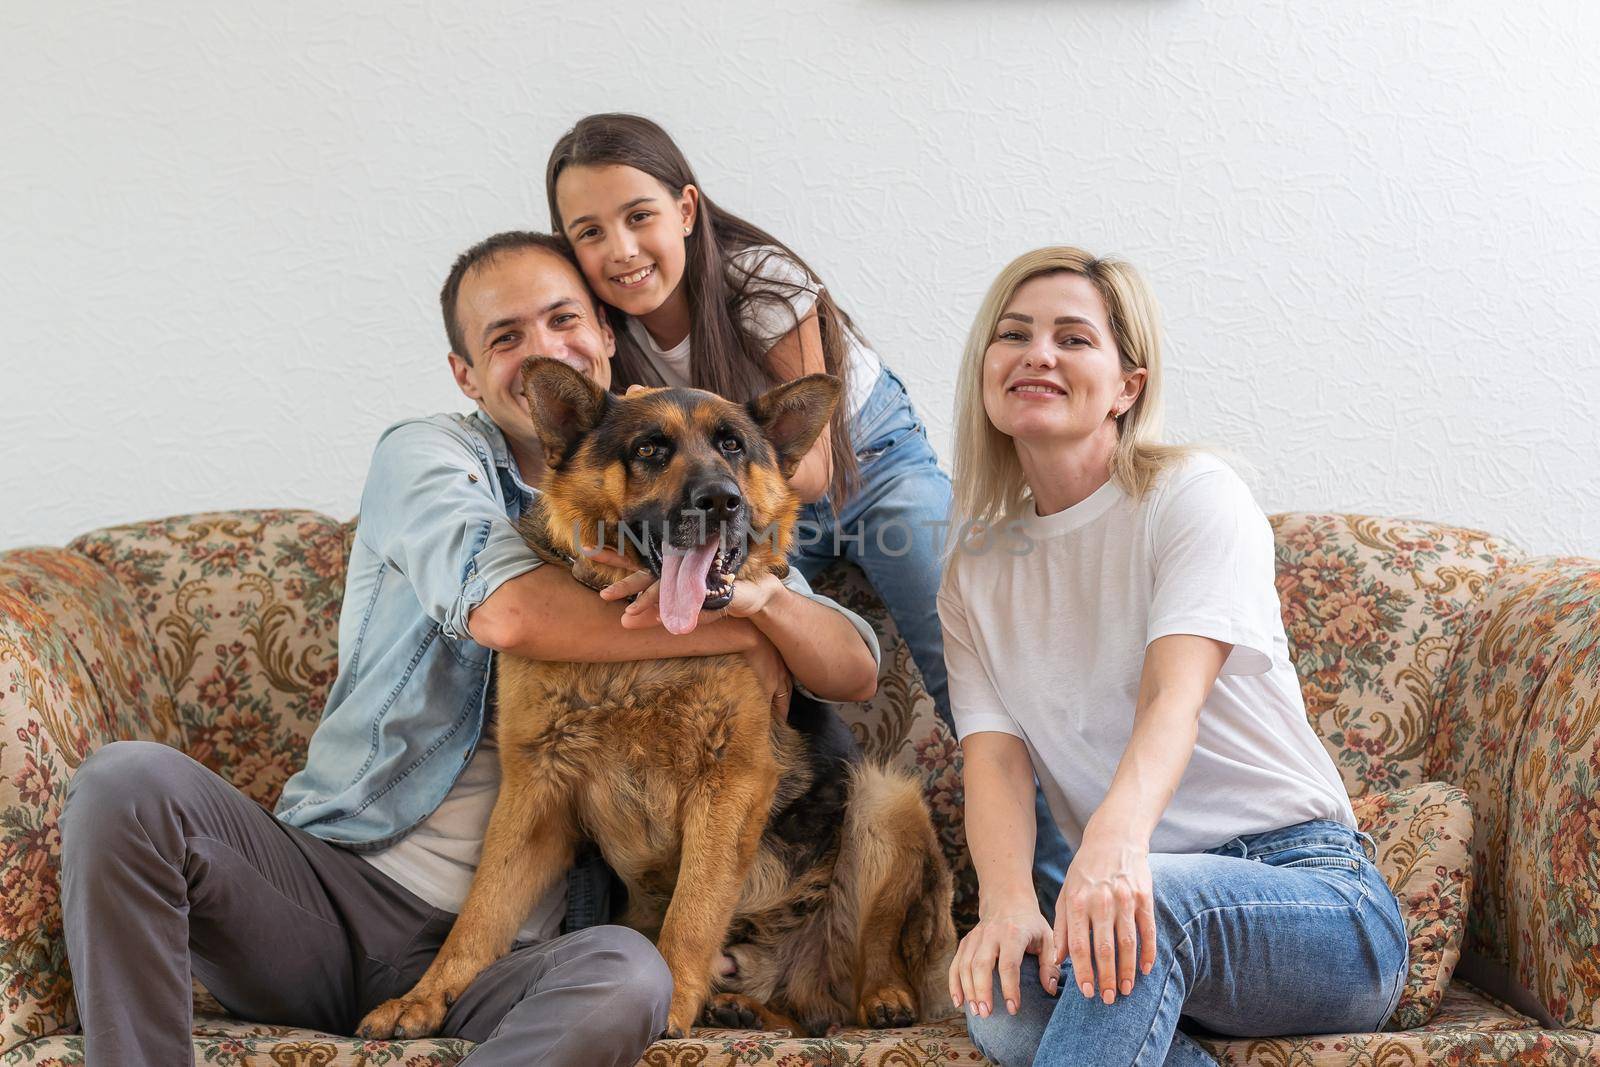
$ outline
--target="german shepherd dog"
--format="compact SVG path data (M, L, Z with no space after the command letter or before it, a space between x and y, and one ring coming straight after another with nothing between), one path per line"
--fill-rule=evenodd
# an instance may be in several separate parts
M955 935L951 915L952 882L916 780L864 762L843 722L826 706L798 701L789 722L774 722L769 696L741 655L615 663L534 662L501 653L497 667L501 785L469 896L442 949L411 993L376 1007L357 1030L368 1037L435 1034L451 1004L481 970L505 952L531 906L569 868L581 838L591 837L628 891L622 922L654 938L675 980L666 1034L683 1037L696 1022L819 1034L850 1021L871 1027L907 1026L942 1002ZM838 378L817 374L784 383L743 406L695 389L656 389L617 398L558 360L535 359L524 368L523 388L548 462L542 493L521 531L540 555L573 566L590 585L616 580L628 573L584 560L578 543L601 544L620 529L621 551L660 578L662 621L677 632L731 601L735 582L767 570L781 575L798 504L786 481L828 422L840 392ZM724 951L738 964L735 975L718 977L715 963Z

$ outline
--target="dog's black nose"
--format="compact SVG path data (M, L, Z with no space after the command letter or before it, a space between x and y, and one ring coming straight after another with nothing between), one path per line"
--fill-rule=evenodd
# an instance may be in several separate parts
M689 495L691 507L697 511L704 512L710 522L724 522L733 520L742 503L742 497L738 485L729 478L711 478L700 482L692 487Z

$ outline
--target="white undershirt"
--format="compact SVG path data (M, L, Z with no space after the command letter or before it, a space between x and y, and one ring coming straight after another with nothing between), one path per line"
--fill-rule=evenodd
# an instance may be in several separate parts
M959 551L950 560L939 596L952 709L960 737L990 730L1011 734L1025 741L1055 820L1070 845L1078 848L1087 821L1104 798L1131 735L1146 646L1161 636L1192 633L1234 645L1201 711L1194 754L1151 839L1152 852L1200 852L1240 836L1321 818L1356 826L1349 800L1331 756L1308 724L1276 597L1272 530L1242 481L1221 460L1202 454L1186 459L1137 502L1110 481L1083 502L1042 518L1032 508L982 553Z
M359 853L361 857L427 903L443 911L458 915L464 905L481 855L486 828L498 794L501 777L494 720L487 720L477 748L444 800L430 816L394 845L380 851ZM536 902L515 936L514 941L545 941L557 935L566 910L567 882L564 871L551 888Z
M751 292L765 293L776 299L754 299L747 305L745 325L769 350L812 311L821 289L798 264L773 246L757 246L734 254L728 272L738 278L753 277ZM692 334L667 349L660 348L638 318L628 316L627 329L668 386L687 387L692 385ZM850 331L845 332L848 355L846 401L850 415L857 414L871 393L881 370L881 360Z

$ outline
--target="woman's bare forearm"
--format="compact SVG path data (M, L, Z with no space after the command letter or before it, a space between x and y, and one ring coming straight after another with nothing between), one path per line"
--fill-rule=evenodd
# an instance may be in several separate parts
M1034 779L1031 761L1022 739L998 731L970 734L963 743L966 836L980 888L980 916L1022 900L1033 901L1032 868L1037 829L1034 811Z
M1159 638L1147 649L1132 732L1105 797L1085 828L1085 833L1108 831L1117 837L1147 844L1176 790L1196 744L1200 711L1232 646L1203 637L1179 634Z

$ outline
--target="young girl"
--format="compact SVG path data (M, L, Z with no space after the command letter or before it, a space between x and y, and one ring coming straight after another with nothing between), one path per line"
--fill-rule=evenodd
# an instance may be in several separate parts
M570 241L590 287L609 307L617 343L614 386L694 386L744 402L778 382L823 370L842 378L847 388L830 426L790 479L804 504L796 530L795 564L809 580L839 555L858 563L878 591L910 649L940 716L950 723L936 595L940 579L940 548L951 488L899 378L879 361L813 271L789 248L762 230L716 206L702 191L681 151L658 125L639 116L603 114L586 117L557 142L548 161L546 187L553 228Z

